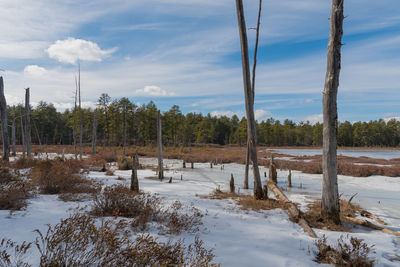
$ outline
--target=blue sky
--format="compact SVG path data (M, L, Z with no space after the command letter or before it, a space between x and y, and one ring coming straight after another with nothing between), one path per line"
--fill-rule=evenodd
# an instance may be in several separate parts
M244 107L240 49L234 0L89 0L83 1L57 0L5 0L0 2L0 9L4 13L0 27L0 68L4 69L5 89L7 99L10 104L22 103L24 87L30 87L34 104L41 100L54 103L59 110L73 106L74 77L79 57L82 69L82 96L85 106L93 106L101 93L107 93L113 98L128 97L135 103L142 104L153 100L161 110L167 110L174 104L179 105L183 112L199 112L217 115L244 115ZM294 0L264 1L256 83L256 97L255 101L256 117L260 120L269 117L315 122L321 120L321 99L325 74L327 40L329 27L330 0ZM400 117L400 2L396 0L373 1L359 0L346 0L341 78L338 99L339 119L353 121ZM258 4L257 0L244 0L247 26L255 27ZM248 34L252 54L255 32L250 30Z

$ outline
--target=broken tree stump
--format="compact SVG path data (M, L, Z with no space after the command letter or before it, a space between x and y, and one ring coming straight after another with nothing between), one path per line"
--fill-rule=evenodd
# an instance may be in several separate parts
M133 163L132 166L131 183L131 191L138 192L139 192L139 184L137 174L137 153L134 158L132 158Z
M235 193L235 189L234 180L233 174L231 174L230 185L230 191L231 193Z
M270 164L269 169L269 177L270 181L271 181L276 184L277 182L277 172L273 154L271 154Z
M183 159L182 168L186 168L186 159L185 158Z
M292 174L290 169L289 168L288 181L288 188L291 188L292 186Z

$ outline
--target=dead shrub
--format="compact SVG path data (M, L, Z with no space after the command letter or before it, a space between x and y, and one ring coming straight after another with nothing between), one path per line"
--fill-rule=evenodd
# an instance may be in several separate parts
M110 169L107 169L105 173L107 177L108 176L113 176L114 175L114 171Z
M112 220L108 220L102 221L100 225L96 224L95 220L88 216L76 214L69 218L62 221L53 227L49 226L46 234L42 234L39 230L36 230L39 236L35 243L40 253L40 266L217 266L211 262L214 257L211 250L208 250L203 247L203 243L197 236L194 243L186 248L181 239L175 242L169 241L165 243L160 242L149 234L138 235L134 241L130 240L123 223L115 225Z
M40 194L64 194L68 193L73 194L79 194L83 193L90 194L95 194L99 192L100 188L99 184L84 178L79 173L82 166L80 162L76 160L69 160L62 162L47 160L39 163L33 167L29 175L35 185L39 187Z
M92 207L91 214L98 216L118 216L132 218L131 224L134 229L145 230L150 222L158 223L160 233L173 234L179 234L184 231L193 233L197 231L202 223L201 219L204 215L196 208L183 206L179 201L174 202L171 206L165 208L162 200L158 195L143 192L137 193L122 185L107 186L102 193L96 196Z
M32 188L29 182L20 178L19 176L12 174L8 168L2 167L0 169L0 210L20 210L26 207L27 203L26 200L34 195L31 192Z
M27 267L31 266L26 262L26 255L27 251L31 248L31 243L24 242L19 245L11 240L9 239L2 239L0 242L0 266L5 267L11 267L15 266L22 267Z
M369 246L361 239L356 238L347 236L348 241L345 240L344 236L340 237L336 245L330 245L327 243L327 239L325 235L314 243L317 249L315 253L316 258L314 259L319 263L328 264L332 264L335 266L347 266L368 267L373 266L374 260L369 257L369 254L372 252L373 246Z
M31 168L37 164L40 160L32 158L33 157L21 157L15 160L15 161L11 163L11 166L15 169L24 169Z

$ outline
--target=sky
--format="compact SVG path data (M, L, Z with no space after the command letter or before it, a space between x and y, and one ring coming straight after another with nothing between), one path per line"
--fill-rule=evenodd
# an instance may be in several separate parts
M100 95L107 92L113 99L127 97L138 106L153 101L163 111L167 111L173 105L178 105L183 113L193 112L220 116L245 115L240 48L237 20L234 0L42 0L0 0L2 19L0 26L0 72L4 79L6 99L10 105L22 103L26 86L31 88L31 100L33 104L43 101L54 103L55 107L60 111L73 107L76 76L78 60L81 66L81 81L82 99L84 106L94 107ZM271 117L281 120L308 121L314 123L322 120L322 97L326 68L326 54L329 31L330 0L284 0L276 1L264 0L261 22L260 43L257 64L255 108L256 119L261 120ZM346 0L341 73L338 97L339 121L366 121L379 119L400 118L400 0ZM256 27L258 0L244 0L245 15L248 28ZM251 59L255 40L255 31L250 29L248 33Z

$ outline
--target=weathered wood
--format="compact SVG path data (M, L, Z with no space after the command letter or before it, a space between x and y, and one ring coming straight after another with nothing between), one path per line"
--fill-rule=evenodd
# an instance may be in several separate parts
M75 76L75 89L74 106L73 131L74 152L75 159L79 158L78 157L77 146L77 110L78 92L78 83L76 75Z
M191 162L191 169L194 169L194 162Z
M212 170L213 166L213 163L211 161L210 163L210 167Z
M124 119L123 124L123 157L127 156L126 155L126 144L127 128L127 119L126 108L126 104L124 101L123 114Z
M298 223L305 231L309 236L313 238L317 238L317 236L306 220L304 218L302 214L294 203L290 201L284 193L277 187L275 183L271 182L268 182L267 184L269 188L275 195L279 200L288 203L289 207L288 208L289 215L291 216L292 220Z
M254 197L257 199L263 199L263 191L259 171L257 153L255 135L256 137L256 129L254 113L254 104L251 83L250 79L249 58L247 35L247 30L244 15L243 3L242 0L236 0L236 4L238 23L241 46L243 80L246 108L247 126L248 138L250 149L250 156L253 166L254 190Z
M337 95L339 84L339 80L341 65L341 52L343 29L343 6L344 0L332 0L331 14L330 19L330 32L327 56L327 69L323 97L323 161L322 159L323 175L322 204L321 215L327 220L340 225L340 211L337 176L337 129L338 125L337 104Z
M271 154L270 164L269 169L269 177L270 181L274 182L276 185L277 181L277 172L273 154Z
M26 148L28 157L31 157L31 132L30 105L30 88L26 88L25 95L25 139Z
M130 189L135 192L139 192L139 184L137 175L137 171L138 165L137 167L138 157L136 152L134 159L133 157L132 159L133 163L132 166L131 183Z
M186 168L186 159L185 158L183 159L182 168Z
M163 164L162 145L162 128L161 119L160 110L158 110L157 121L157 136L158 154L158 177L161 181L164 177L163 170Z
M351 222L355 224L371 228L375 230L379 230L396 236L400 236L400 232L398 232L379 226L374 224L366 220L363 220L346 216L346 220Z
M79 133L79 148L80 148L79 152L80 160L82 160L83 154L83 149L82 145L83 139L83 116L81 104L81 81L80 68L80 64L78 64L78 80L79 98L79 124L80 128Z
M21 135L21 141L23 153L23 156L25 156L26 152L25 137L23 118L22 112L22 108L18 111L20 111L20 119Z
M18 118L14 118L12 121L11 130L12 134L11 132L12 148L12 156L16 156L16 124L15 126L16 122L15 120Z
M97 134L97 121L98 113L98 109L96 108L94 112L93 128L92 133L92 148L91 153L92 155L96 154L96 150Z
M1 117L2 127L3 147L3 160L5 161L9 161L10 151L9 135L8 128L8 119L7 108L7 104L4 92L4 87L3 78L4 77L0 76L0 107Z
M246 158L245 172L244 183L244 187L242 188L246 189L250 188L249 187L248 183L249 173L250 155L250 151L249 146L250 148L250 143L248 142L247 141Z
M291 188L292 186L292 173L290 169L289 168L288 181L288 188Z
M231 193L235 193L235 189L234 178L233 174L231 174L230 185L230 191Z

